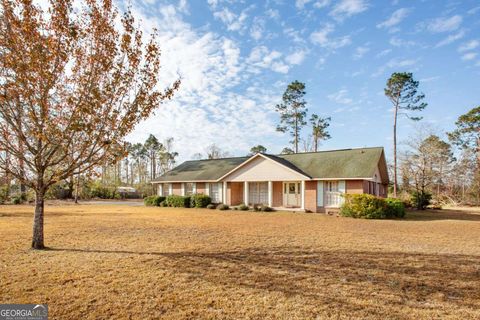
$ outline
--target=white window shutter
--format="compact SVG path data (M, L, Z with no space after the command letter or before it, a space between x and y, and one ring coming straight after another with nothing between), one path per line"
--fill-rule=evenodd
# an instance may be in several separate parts
M218 191L220 202L224 203L222 202L226 201L223 199L223 183L219 182L221 183L217 183L218 185Z
M322 181L318 181L317 184L317 206L322 207L324 206L324 182Z
M172 195L173 193L173 185L171 182L169 185L169 195Z
M338 181L338 189L340 193L345 193L346 190L345 185L345 180L342 180Z
M181 195L184 196L185 196L185 183L181 183Z
M195 182L191 184L193 185L192 189L192 193L195 194L196 194L196 183Z

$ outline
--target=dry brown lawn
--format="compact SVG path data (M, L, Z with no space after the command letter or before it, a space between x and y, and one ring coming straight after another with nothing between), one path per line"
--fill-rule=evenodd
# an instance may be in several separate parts
M47 207L45 231L47 251L33 251L29 249L33 208L28 206L0 206L0 303L48 303L51 319L146 319L150 318L181 319L189 318L226 319L480 319L480 210L463 209L410 213L405 220L377 221L359 220L301 213L260 213L195 209L150 208L106 204L96 205L56 205Z

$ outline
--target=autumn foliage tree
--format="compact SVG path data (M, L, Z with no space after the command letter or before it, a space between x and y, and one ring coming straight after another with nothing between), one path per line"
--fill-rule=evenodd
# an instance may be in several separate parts
M74 10L72 0L55 1L50 0L48 12L33 4L31 0L1 0L0 22L0 149L11 158L9 164L4 156L0 156L0 169L4 170L35 191L36 197L33 228L32 248L44 249L44 236L43 229L45 192L56 182L89 170L105 162L112 150L123 144L123 139L141 120L145 119L165 100L171 98L180 85L178 80L166 89L159 89L160 63L160 49L154 33L147 41L138 29L130 10L120 15L111 0L86 0Z

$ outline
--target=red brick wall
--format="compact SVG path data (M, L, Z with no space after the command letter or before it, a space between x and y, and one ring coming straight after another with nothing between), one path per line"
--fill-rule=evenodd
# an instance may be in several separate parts
M364 185L363 180L347 180L346 183L346 193L351 194L359 194L364 193Z
M305 210L307 210L313 212L317 212L317 181L306 181L305 184Z

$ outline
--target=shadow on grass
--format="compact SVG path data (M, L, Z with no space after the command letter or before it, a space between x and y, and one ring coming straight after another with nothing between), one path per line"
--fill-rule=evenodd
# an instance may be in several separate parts
M455 220L476 221L480 221L480 213L468 212L469 211L450 209L434 210L428 209L430 210L425 210L407 211L406 220L426 221L437 220Z
M137 257L139 269L152 268L152 270L167 269L186 275L192 281L205 281L230 288L244 288L281 293L287 297L300 297L310 304L317 304L336 308L340 311L351 312L351 308L358 308L361 300L370 301L363 308L368 309L368 314L382 314L386 310L378 307L385 304L402 306L407 303L415 308L424 308L423 304L447 302L455 307L461 307L473 310L480 308L480 290L478 290L480 275L480 256L415 254L405 253L307 250L300 247L278 247L276 248L250 248L241 250L218 252L174 252L170 253L129 251L125 250L63 249L51 249L49 250L76 253L121 254Z

